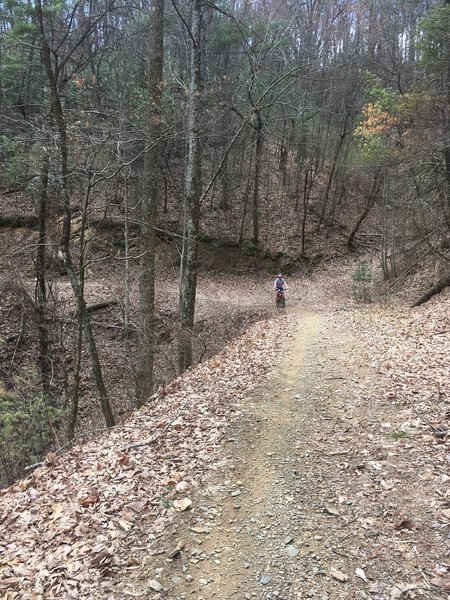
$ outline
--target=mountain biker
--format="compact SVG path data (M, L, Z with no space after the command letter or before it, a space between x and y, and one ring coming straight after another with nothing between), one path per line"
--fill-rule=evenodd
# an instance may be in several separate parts
M287 285L285 280L282 276L282 274L278 274L278 275L274 282L274 289L283 293L287 289Z

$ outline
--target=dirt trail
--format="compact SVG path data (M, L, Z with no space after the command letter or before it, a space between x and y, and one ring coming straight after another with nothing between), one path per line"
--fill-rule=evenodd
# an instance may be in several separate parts
M381 401L378 407L367 401L369 391L375 389L378 377L354 358L352 333L333 318L291 307L293 332L280 365L263 383L249 394L239 407L244 415L225 441L226 467L219 466L213 481L194 498L193 510L182 514L165 548L146 577L144 597L206 600L263 599L293 600L299 598L330 600L361 598L445 598L424 587L416 597L415 592L423 581L417 562L416 532L395 532L392 524L406 516L409 494L417 493L411 480L401 481L402 468L407 470L408 454L397 447L390 453L380 446L380 419L395 418L394 407ZM157 592L146 584L156 579L165 589ZM183 548L174 558L167 560L167 553L178 546ZM420 490L423 506L427 506L426 491ZM391 485L391 477L396 477L396 485Z
M303 575L299 557L308 543L305 539L305 475L301 462L307 457L311 436L326 436L326 428L332 424L326 413L319 431L312 431L317 426L310 413L322 410L323 393L316 389L324 368L324 348L329 347L326 323L321 315L290 308L293 319L293 335L280 366L240 407L244 416L228 440L227 448L228 466L226 473L220 473L215 483L209 487L185 526L186 531L175 533L173 544L186 544L180 560L174 560L169 569L171 578L167 582L172 597L219 598L223 599L253 597L298 598L298 577ZM312 530L308 524L307 536L311 538ZM334 372L328 366L328 375Z
M245 593L257 593L258 585L267 586L266 579L281 575L280 567L285 560L286 537L293 538L296 527L295 516L292 511L294 500L293 494L298 486L299 474L293 449L299 448L299 404L309 393L308 382L304 375L311 348L321 326L321 318L317 315L301 312L301 333L295 335L286 358L267 384L256 390L241 408L245 415L241 422L240 427L228 441L228 447L232 457L229 466L228 478L216 488L212 486L207 492L208 501L201 508L208 518L220 512L220 525L209 535L200 534L195 541L199 543L198 570L203 588L198 589L196 576L188 591L204 598L218 597L223 599L243 597ZM209 529L207 520L200 516L199 521L205 529ZM208 555L212 560L200 560Z

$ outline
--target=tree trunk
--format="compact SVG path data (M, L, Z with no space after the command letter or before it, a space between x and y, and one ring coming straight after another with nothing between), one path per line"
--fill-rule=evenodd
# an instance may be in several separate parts
M426 293L418 300L413 304L413 307L417 307L423 304L431 299L431 298L450 286L450 275L441 280Z
M353 245L354 239L362 224L367 217L371 210L375 204L378 198L380 185L379 182L379 176L380 172L378 171L374 177L372 186L370 194L367 200L366 205L363 211L357 221L347 240L347 246L352 249Z
M164 0L154 0L153 5L150 38L151 39L148 86L149 94L149 124L151 147L147 155L146 166L147 188L144 196L142 209L141 245L139 303L140 333L139 344L139 361L137 377L137 391L138 403L142 404L153 392L154 380L153 380L155 333L155 257L157 214L157 207L159 196L159 183L158 162L161 145L160 141L161 133L161 100L163 69Z
M75 343L75 363L71 394L71 406L67 430L67 439L71 440L74 438L79 406L79 397L81 378L82 352L83 338L83 322L84 314L78 314L77 327L77 333ZM83 310L82 304L80 305L78 310Z
M257 136L256 140L255 159L254 184L252 212L253 222L253 235L252 242L256 247L259 243L259 189L263 146L262 129L263 125L260 113L255 111L257 122L256 128Z
M221 183L221 197L219 205L219 209L225 211L229 210L229 157L227 153L224 159L220 177ZM229 97L229 78L228 74L229 66L229 61L230 53L228 45L224 53L224 76L222 80L222 88L221 93L223 98L225 98L227 102L230 102ZM229 116L225 111L222 117L222 131L223 147L226 148L228 144L229 134Z
M315 177L315 172L311 169L306 169L305 174L303 194L303 211L301 227L301 252L302 256L305 256L306 248L306 228L310 196Z
M288 179L288 171L289 157L291 148L294 129L294 125L295 121L292 119L290 123L290 128L288 132L288 123L284 115L284 108L283 110L283 115L284 119L283 124L283 130L281 142L280 153L280 160L279 167L282 174L282 190L285 191Z
M84 323L90 354L93 374L99 396L102 411L107 427L113 427L115 423L103 379L98 355L89 317L85 309L85 301L75 267L72 260L70 249L71 212L68 185L68 154L67 129L58 87L58 79L59 73L57 65L52 66L51 50L46 37L43 12L41 0L36 0L36 15L41 43L41 54L49 85L53 115L57 126L60 160L59 186L63 211L63 230L60 242L60 250L79 309L79 313L84 315Z
M224 161L221 173L221 182L222 186L221 193L221 198L219 208L224 211L228 211L229 207L229 172L228 165L229 161L227 156Z
M245 222L247 212L247 208L249 196L252 166L252 156L251 154L249 161L247 182L243 193L242 204L243 205L241 222L240 229L239 243L240 253L242 253L243 247L244 234Z
M444 110L444 158L445 162L446 184L445 188L446 200L446 211L447 223L450 218L450 64L447 64L447 67L445 81L445 90L447 101ZM447 34L445 46L446 55L449 56L449 45L448 36ZM447 4L449 4L449 0L447 0Z
M50 391L51 369L49 349L49 335L47 321L47 298L46 275L46 230L47 200L49 165L49 158L48 153L44 151L43 161L41 173L41 179L39 203L39 235L36 262L36 295L38 310L39 355L38 360L41 377L42 389L44 396L48 398Z
M187 160L185 181L183 244L181 262L179 307L179 315L180 327L178 341L179 369L181 373L192 365L192 333L194 318L197 276L198 234L199 222L201 187L201 149L199 137L201 86L201 54L202 9L200 0L194 0L192 9L191 40L191 71L187 126Z
M342 147L346 136L348 135L349 131L346 131L348 121L350 116L347 111L346 115L342 133L341 133L332 164L326 188L325 195L323 202L323 206L320 217L318 225L319 230L321 226L324 221L327 208L328 204L331 187L334 177Z

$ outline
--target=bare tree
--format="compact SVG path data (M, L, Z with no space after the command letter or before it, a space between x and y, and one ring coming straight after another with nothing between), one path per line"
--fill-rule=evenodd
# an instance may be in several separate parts
M148 115L150 138L150 148L146 156L146 167L147 187L142 205L141 254L139 276L140 283L139 306L140 329L137 385L138 383L138 402L142 403L150 396L153 390L153 383L155 320L155 259L157 208L159 196L159 188L158 163L161 146L161 99L163 80L164 4L164 0L153 0L150 34L151 43L150 47L148 85L149 104Z
M105 421L108 427L114 426L115 422L109 401L107 392L103 377L96 344L85 302L83 291L72 257L70 248L71 212L68 181L68 152L67 127L59 88L65 61L52 60L52 56L58 56L51 49L47 36L43 9L41 0L36 0L35 8L40 40L42 61L47 77L50 92L52 113L55 121L58 135L59 165L59 186L63 215L63 229L60 244L60 250L78 306L78 318L83 321L90 354L93 374L99 396L99 400ZM84 37L88 35L89 29L85 32Z
M179 367L181 372L188 368L192 363L192 332L194 321L195 302L197 281L198 236L199 224L201 188L201 159L200 130L201 76L202 44L202 4L200 0L194 0L192 7L192 15L190 32L191 36L190 79L187 122L187 155L185 183L183 235L183 244L181 262L179 308L179 322L180 326L178 343Z

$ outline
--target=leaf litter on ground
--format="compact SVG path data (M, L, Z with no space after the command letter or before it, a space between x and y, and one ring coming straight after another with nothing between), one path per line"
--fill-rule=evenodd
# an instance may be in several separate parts
M0 593L9 600L33 598L115 598L115 581L139 569L142 556L160 551L166 529L182 512L188 512L205 477L221 467L223 445L229 442L228 423L240 417L239 403L275 362L282 338L290 333L289 317L283 317L275 322L259 323L215 357L166 387L165 392L128 422L95 441L79 445L66 455L49 456L46 464L27 479L0 493L0 521L3 529L0 544ZM321 288L308 281L291 298L326 312L328 318L353 331L359 342L356 347L343 349L342 364L351 365L357 352L374 374L369 382L355 376L350 383L364 410L362 416L352 418L353 407L340 400L339 379L335 381L336 418L323 415L324 435L311 441L311 449L326 453L339 465L336 476L340 478L337 500L342 510L332 509L328 490L316 472L311 474L316 493L325 493L321 506L331 507L327 518L344 522L327 524L330 534L347 526L353 534L350 558L356 562L351 571L344 538L329 576L342 586L351 572L379 599L427 597L447 590L450 572L448 542L450 496L449 485L449 430L450 298L448 294L417 309L376 305L356 307L349 298L346 305L336 308L333 276ZM337 436L339 450L328 448L329 436ZM395 562L403 564L403 574L391 569Z
M146 551L160 537L177 512L188 510L192 503L186 494L200 486L205 473L216 468L218 450L223 442L228 423L240 415L236 404L265 374L274 363L281 343L280 332L288 333L288 317L279 317L277 321L257 323L213 358L191 370L168 386L127 422L95 440L79 444L65 455L50 455L48 461L28 478L0 492L0 520L2 527L0 546L0 596L9 600L42 597L47 600L65 598L113 598L115 577L119 571L137 568L139 554Z

